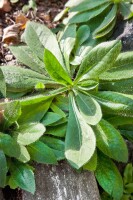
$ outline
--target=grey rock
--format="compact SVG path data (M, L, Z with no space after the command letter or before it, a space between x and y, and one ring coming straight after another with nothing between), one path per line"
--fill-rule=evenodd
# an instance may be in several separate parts
M100 200L99 193L95 179L94 174L86 171L80 173L71 168L66 162L63 162L56 166L40 165L35 165L36 171L35 170L36 178L36 183L37 189L35 195L33 195L27 192L23 191L23 200Z
M116 29L113 34L112 40L113 39L120 39L122 42L122 51L129 51L133 50L133 20L124 21L122 20L118 22Z

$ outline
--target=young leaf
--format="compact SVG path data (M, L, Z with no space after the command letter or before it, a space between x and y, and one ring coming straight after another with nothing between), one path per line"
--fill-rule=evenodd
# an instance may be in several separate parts
M73 25L69 25L66 27L60 40L60 44L61 50L64 56L65 61L68 71L69 72L70 72L70 68L69 64L70 66L69 60L72 49L73 50L76 39L76 26L75 24Z
M28 123L30 124L25 124L20 126L18 130L17 128L17 130L13 132L15 138L18 143L25 146L26 145L28 145L35 142L35 141L39 140L39 139L44 133L46 129L45 128L43 125L44 124L38 123Z
M88 124L95 125L101 120L102 116L101 108L100 107L98 103L92 98L91 97L80 92L77 92L76 97L75 99L78 106L78 108L80 112L80 113L86 122Z
M125 185L129 183L132 183L133 181L133 167L131 163L128 163L124 171L124 176L123 180Z
M0 149L2 149L5 154L10 157L13 157L18 158L20 155L20 147L17 143L10 135L2 133L0 133Z
M26 27L24 35L25 40L27 44L34 53L42 60L43 60L43 56L44 48L48 49L50 51L55 55L57 59L64 68L64 63L62 55L57 41L56 36L52 33L50 29L49 29L45 26L38 23L32 22L28 22L26 25Z
M1 97L1 93L4 98L6 95L6 85L3 73L1 69L0 70L0 95Z
M19 187L22 189L32 193L33 195L35 192L35 183L33 171L31 169L29 165L23 164L17 161L13 161L15 162L12 162L10 166L11 178L14 182Z
M118 170L115 165L109 158L105 156L101 153L99 151L98 158L98 164L97 168L95 172L96 178L101 187L116 200L120 200L122 196L123 192L123 183L122 178Z
M6 184L6 175L8 171L7 166L6 158L4 153L1 149L0 151L0 187L4 188Z
M80 114L76 106L73 95L71 93L69 97L70 98L69 107L69 115L67 129L66 137L65 142L65 155L67 159L72 165L74 167L77 169L78 169L88 162L91 158L95 150L95 148L96 142L94 133L90 126L85 122L83 118Z
M114 159L115 160L123 162L127 162L128 160L128 150L125 142L120 134L111 124L104 120L101 120L97 126L95 128L94 126L95 135L96 133L97 146L104 154Z
M25 146L21 145L20 146L20 154L18 158L17 159L22 162L25 163L29 161L30 160L30 156Z
M121 47L121 43L122 42L114 40L116 41L104 42L98 45L91 50L83 61L81 65L77 75L76 80L79 79L83 80L84 79L96 78L97 77L102 73L110 68L111 68L117 57L120 51Z
M10 49L13 54L17 59L17 60L21 62L32 69L33 70L39 73L41 73L45 75L46 73L44 64L31 49L27 46L22 45L20 46L10 46Z
M44 55L44 59L45 67L50 76L56 81L64 85L70 84L71 85L72 85L72 81L66 72L60 64L56 58L49 50L45 49Z
M38 163L51 164L57 164L57 161L54 153L51 148L50 148L42 142L40 141L38 141L32 144L27 147L29 154L30 152L31 159L38 162Z

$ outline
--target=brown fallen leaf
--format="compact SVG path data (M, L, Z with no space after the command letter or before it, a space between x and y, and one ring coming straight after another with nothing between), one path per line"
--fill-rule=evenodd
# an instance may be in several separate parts
M17 15L15 20L16 24L21 24L20 29L22 30L26 28L26 24L28 20L29 21L28 17L27 19L26 16L23 14L21 13Z
M10 12L12 8L11 7L10 2L7 0L0 0L0 10L4 11L5 12Z
M21 24L19 22L18 24L14 24L10 26L9 26L3 30L4 34L3 32L3 37L2 42L9 45L10 44L17 44L19 41L19 36Z

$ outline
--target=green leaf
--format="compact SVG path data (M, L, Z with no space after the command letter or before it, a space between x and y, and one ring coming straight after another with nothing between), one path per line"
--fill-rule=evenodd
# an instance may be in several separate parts
M45 125L43 126L49 126L54 123L60 121L58 120L62 119L62 116L56 113L51 112L47 112L45 116L43 118L41 122L43 124Z
M121 2L120 5L120 12L124 18L124 20L126 20L132 17L133 15L133 5L128 2Z
M22 45L20 46L10 46L10 49L13 54L17 59L17 60L21 62L32 69L32 70L45 75L46 73L44 64L31 49L27 46Z
M77 5L74 4L72 8L71 7L70 12L79 12L88 11L94 9L98 9L96 8L100 6L104 6L104 4L108 3L109 5L109 1L107 0L98 0L96 1L92 0L88 0L90 1L86 1L82 2L81 0L81 3Z
M30 156L26 148L27 147L25 147L22 145L20 145L20 154L18 158L18 160L24 163L28 162L29 160L30 162Z
M133 193L133 183L130 183L126 185L124 189L125 189L126 193L130 194Z
M6 158L4 153L1 149L0 151L0 187L4 188L6 184L6 175L8 171L7 166Z
M30 99L28 103L27 101L27 106L25 101L25 105L24 105L20 108L22 108L22 113L18 121L18 123L22 123L21 124L23 123L38 122L41 120L49 108L52 100L52 98L49 98L47 101L43 100L45 101L37 102L36 104L36 99L33 99L33 101ZM30 104L29 104L31 101L33 102Z
M9 135L2 133L0 133L0 149L2 149L7 156L12 157L18 158L20 155L20 147L14 139Z
M113 40L115 41L105 42L104 42L98 45L91 50L85 58L82 63L79 70L77 75L76 80L79 79L81 80L86 79L96 78L97 77L102 73L110 68L111 68L117 57L120 51L121 47L121 42L119 41Z
M88 95L86 95L80 92L78 92L76 93L76 97L75 99L78 106L79 111L83 118L86 122L88 124L95 125L101 120L102 116L102 114L101 109L98 103L92 98Z
M96 9L91 10L88 12L89 11L83 12L79 13L81 12L79 12L74 15L74 16L69 19L68 23L72 24L75 23L79 23L86 22L92 19L93 18L98 17L99 13L100 14L106 9L110 6L110 3L106 3L105 5L100 6Z
M66 115L56 104L52 103L50 107L52 111L58 114L63 117L66 117Z
M66 127L67 129L66 124L67 123L64 123L59 125L48 127L47 126L46 134L55 136L60 137L65 137L66 133Z
M65 159L64 150L65 152L65 144L63 140L62 142L62 140L47 136L43 136L42 138L41 136L41 141L43 142L51 148L56 156L57 160L60 160Z
M22 68L23 67L13 66L1 66L1 69L4 75L5 80L8 92L9 91L14 92L18 92L31 91L29 90L34 89L34 86L39 82L46 83L50 80L47 78L47 80L45 76L31 70Z
M14 101L10 102L5 103L4 107L3 105L4 113L4 120L3 125L4 129L9 127L10 126L15 122L17 121L21 114L21 106L19 101Z
M99 151L98 158L98 165L95 174L98 182L103 189L115 199L118 200L120 200L122 196L123 192L123 183L122 178L118 170L115 165L109 158L105 156L101 153Z
M118 57L113 66L113 68L107 71L100 75L100 80L111 81L121 80L126 79L133 78L133 71L132 67L133 63L133 52L123 52L125 53L121 53Z
M90 34L90 29L88 25L83 25L79 27L77 31L76 42L76 46L80 46L81 45L89 38Z
M110 11L107 15L105 19L104 19L102 23L94 32L94 36L97 37L98 34L109 26L115 19L117 12L117 6L115 3L114 5Z
M104 154L115 160L123 162L127 162L128 160L128 150L125 142L120 134L111 124L104 120L103 121L102 119L96 127L94 127L95 135L96 133L97 146Z
M29 154L30 152L31 159L38 162L38 163L51 164L57 164L57 160L54 153L51 148L50 148L42 142L40 141L38 141L32 144L27 147Z
M1 93L4 98L6 95L6 85L3 73L1 69L0 67L0 87L1 85L0 90L0 95L1 97Z
M83 118L80 114L76 106L73 95L71 93L69 97L70 98L69 107L69 115L67 129L65 144L65 155L70 164L77 169L78 169L88 162L91 158L94 153L95 149L96 142L94 133L90 126L87 124L86 123Z
M129 183L132 183L133 181L133 167L131 163L128 163L125 168L124 173L124 175L123 180L125 185Z
M74 24L75 25L70 25L66 26L66 27L60 40L60 44L61 50L64 56L65 61L68 71L69 72L70 72L70 68L69 64L70 65L69 61L71 52L73 49L75 44L76 38L76 25Z
M133 117L133 95L128 95L120 93L113 92L107 91L103 92L99 92L95 95L95 99L99 102L102 108L103 112L110 114L122 116L129 117Z
M86 0L80 0L72 1L74 0L70 0L64 5L67 7L71 8L71 7L79 5L79 4L84 2Z
M50 29L49 29L45 26L38 23L32 22L28 22L26 25L26 27L24 35L25 40L27 44L34 53L42 60L43 60L44 54L43 56L44 51L44 48L48 49L50 51L55 55L57 59L64 68L64 63L62 55L57 41L56 36L52 33Z
M35 141L39 140L39 139L44 133L46 129L45 128L43 125L44 124L38 123L28 123L30 124L25 124L20 126L18 130L17 128L17 130L13 132L15 138L18 143L22 145L28 145L35 142Z
M64 85L70 84L71 85L72 85L72 81L66 72L60 64L56 58L49 50L45 49L44 55L44 59L45 67L50 76L56 81Z
M11 163L10 170L11 174L11 178L16 185L22 189L27 191L33 194L35 193L35 183L33 171L31 169L29 165L23 164L17 161L15 161Z
M93 155L87 164L86 163L83 167L84 170L92 171L95 171L97 167L97 152L95 151Z

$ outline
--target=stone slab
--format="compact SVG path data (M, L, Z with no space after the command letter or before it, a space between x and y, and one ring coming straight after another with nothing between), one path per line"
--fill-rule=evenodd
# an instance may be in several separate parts
M35 170L36 178L36 183L37 189L35 195L33 195L27 192L23 191L22 199L25 200L100 200L99 193L94 175L94 174L87 171L85 171L81 173L77 172L68 165L67 163L63 162L56 166L39 165L35 165L36 171Z

